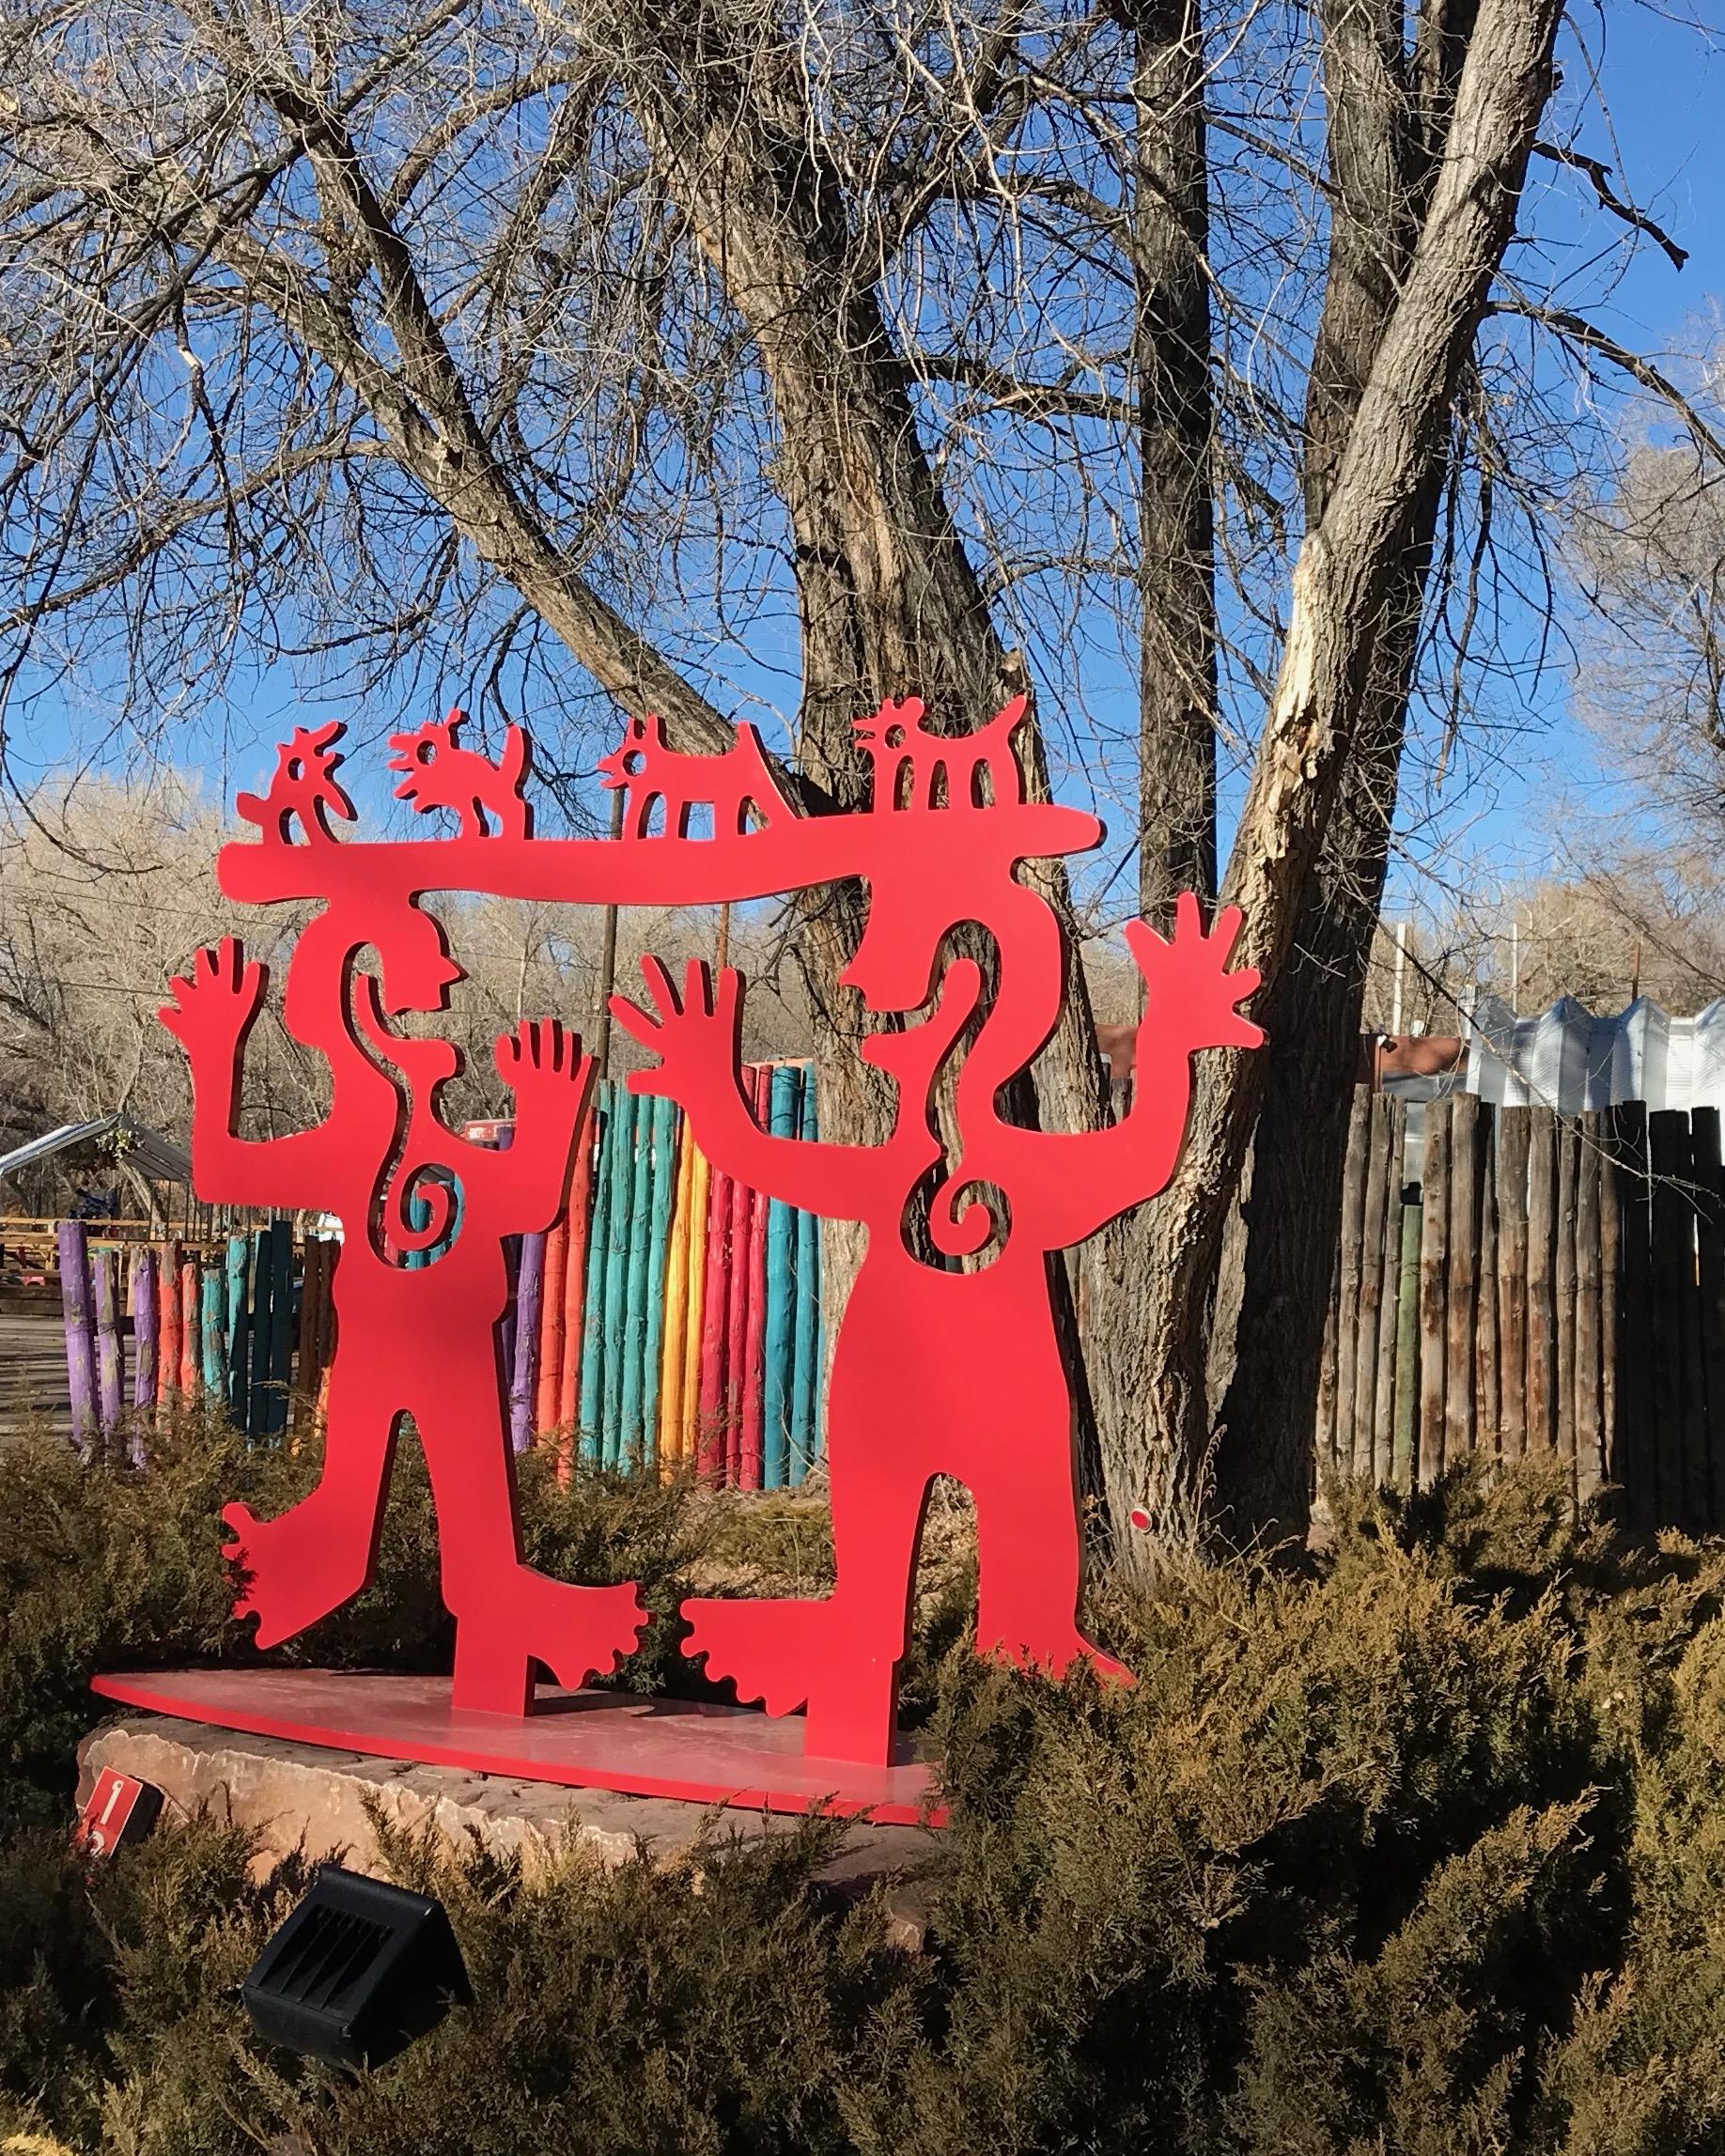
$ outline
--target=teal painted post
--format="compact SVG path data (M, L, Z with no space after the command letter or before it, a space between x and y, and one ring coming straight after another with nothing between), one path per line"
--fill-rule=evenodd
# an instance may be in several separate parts
M622 1401L626 1364L626 1321L635 1128L641 1104L618 1082L614 1106L614 1132L608 1168L612 1180L611 1214L604 1268L602 1298L607 1350L600 1422L600 1453L604 1466L615 1468L621 1457Z
M643 1360L642 1460L650 1466L658 1464L661 1358L666 1311L667 1258L677 1176L677 1110L674 1101L656 1096L651 1109L652 1198L645 1343Z
M800 1211L796 1214L795 1262L796 1312L789 1469L792 1485L801 1484L816 1455L818 1391L820 1383L820 1307L819 1221L815 1214ZM816 1136L816 1068L811 1064L803 1066L798 1114L798 1137L807 1141Z
M230 1235L226 1248L225 1275L228 1419L242 1432L247 1425L249 1346L250 1337L248 1300L250 1244L245 1234Z
M293 1246L291 1219L277 1218L272 1223L271 1330L269 1365L268 1432L278 1440L287 1426L294 1337L292 1284Z
M268 1403L271 1347L271 1294L274 1275L273 1259L274 1232L271 1226L256 1230L253 1240L249 1390L245 1428L254 1441L267 1435L271 1428Z
M594 1187L584 1296L578 1416L583 1461L596 1465L601 1457L600 1431L604 1382L606 1343L603 1284L608 1259L613 1183L611 1160L617 1088L613 1081L601 1081L596 1117Z
M430 1224L432 1214L430 1198L422 1191L415 1190L409 1193L405 1208L406 1224L416 1235L424 1232ZM427 1249L410 1249L404 1253L406 1269L423 1269L429 1264L430 1254Z
M623 1186L628 1194L624 1236L624 1266L617 1308L617 1329L624 1342L613 1430L607 1433L607 1463L627 1469L639 1465L648 1256L650 1247L652 1148L650 1139L654 1098L647 1096L632 1100L632 1125Z
M795 1341L794 1215L790 1206L774 1199L769 1203L766 1254L766 1311L763 1386L763 1486L769 1490L784 1488L788 1481L791 1394L794 1380ZM772 1071L769 1109L769 1133L776 1138L796 1139L800 1108L800 1072L795 1065L781 1065Z
M210 1406L219 1405L225 1398L226 1356L225 1351L226 1287L225 1275L211 1264L202 1268L199 1288L200 1306L199 1310L202 1388Z

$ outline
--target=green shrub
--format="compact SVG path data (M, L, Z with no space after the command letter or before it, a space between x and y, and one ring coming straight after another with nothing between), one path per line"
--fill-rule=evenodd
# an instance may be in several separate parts
M317 2155L685 2151L947 2156L1156 2151L1158 2156L1668 2156L1725 2147L1725 1550L1675 1539L1640 1547L1572 1510L1539 1470L1459 1473L1416 1499L1337 1491L1333 1546L1297 1574L1234 1564L1173 1570L1153 1595L1098 1594L1093 1627L1139 1674L1128 1693L983 1667L964 1645L973 1559L962 1505L945 1514L920 1600L913 1677L942 1750L952 1818L926 1882L933 1929L920 1957L888 1950L878 1903L843 1908L819 1885L833 1825L754 1847L715 1839L685 1866L602 1871L575 1854L546 1876L394 1838L390 1862L450 1906L475 1986L476 2003L375 2076L346 2077L253 2049L236 1996L240 1976L302 1883L250 1880L244 1843L209 1824L163 1837L85 1877L52 1837L19 1830L0 1849L0 2126L148 2156L288 2148ZM283 1462L199 1464L192 1442L153 1485L49 1467L26 1505L0 1459L0 1519L33 1527L7 1541L0 1705L39 1791L77 1727L75 1672L144 1624L168 1627L179 1651L225 1652L210 1500L232 1471L287 1477ZM670 1486L579 1478L566 1490L530 1463L523 1503L532 1555L573 1577L640 1566L669 1597L683 1577L757 1590L819 1574L819 1512L801 1503L722 1506ZM431 1622L409 1592L430 1551L428 1510L410 1467L397 1505L399 1543L370 1596L319 1644L325 1658L432 1652ZM41 1568L70 1554L110 1600L72 1596Z

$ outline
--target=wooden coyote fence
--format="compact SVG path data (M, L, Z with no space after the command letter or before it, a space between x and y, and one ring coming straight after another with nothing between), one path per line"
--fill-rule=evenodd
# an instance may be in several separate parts
M1410 1149L1406 1104L1360 1092L1354 1105L1317 1418L1318 1466L1406 1486L1429 1482L1462 1454L1548 1455L1567 1463L1578 1497L1616 1483L1629 1525L1725 1528L1725 1191L1717 1109L1648 1114L1638 1105L1571 1118L1539 1108L1495 1109L1465 1094L1424 1107L1422 1142Z

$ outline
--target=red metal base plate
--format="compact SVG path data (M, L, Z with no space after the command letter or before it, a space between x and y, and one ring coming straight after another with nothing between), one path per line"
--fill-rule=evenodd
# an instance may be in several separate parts
M276 1669L194 1669L97 1676L91 1685L97 1695L130 1706L258 1735L527 1780L784 1812L868 1813L881 1822L944 1824L945 1813L931 1803L931 1768L904 1746L901 1760L886 1769L805 1758L801 1718L770 1718L756 1711L598 1691L541 1691L536 1713L524 1719L451 1709L448 1679Z

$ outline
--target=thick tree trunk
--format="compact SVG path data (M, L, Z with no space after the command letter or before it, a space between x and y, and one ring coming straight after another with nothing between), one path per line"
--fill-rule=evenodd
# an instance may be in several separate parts
M1144 0L1133 11L1136 164L1131 232L1137 291L1133 355L1137 384L1140 503L1139 912L1156 926L1167 926L1177 892L1191 889L1209 900L1216 881L1217 630L1214 586L1213 435L1207 270L1208 215L1203 28L1197 0ZM1155 1380L1142 1281L1151 1254L1152 1216L1142 1208L1106 1227L1083 1250L1085 1368L1097 1438L1096 1464L1117 1545L1127 1515L1143 1498L1136 1439L1142 1398Z
M1267 1543L1303 1540L1309 1520L1316 1399L1366 974L1387 870L1410 693L1435 532L1445 491L1447 457L1438 442L1419 492L1405 553L1391 567L1367 692L1321 853L1285 968L1258 1002L1271 1057L1250 1170L1251 1202L1228 1221L1220 1299L1229 1312L1212 1341L1208 1384L1216 1435L1213 1529L1227 1541ZM1400 8L1378 0L1329 0L1324 11L1324 70L1333 206L1329 283L1309 382L1304 487L1308 523L1319 523L1406 271L1443 150L1472 14L1451 8L1440 25L1428 14L1411 65L1418 91L1410 97Z
M1548 94L1560 0L1484 0L1467 48L1444 152L1416 244L1366 377L1321 518L1309 531L1296 566L1286 644L1221 895L1246 913L1239 959L1262 968L1271 1000L1304 919L1348 755L1372 691L1397 586L1417 544L1419 509L1494 275L1512 235L1526 165ZM1176 1528L1202 1500L1211 1436L1206 1323L1228 1219L1270 1075L1275 1051L1204 1057L1188 1148L1170 1189L1154 1211L1156 1264L1147 1281L1157 1380L1143 1401L1141 1474L1161 1517Z
M1140 912L1153 926L1167 927L1175 896L1186 889L1212 898L1217 876L1216 805L1217 643L1214 565L1211 330L1206 264L1209 237L1203 29L1196 0L1145 0L1135 15L1134 99L1137 155L1131 227L1137 287L1133 359L1137 381L1140 458Z

